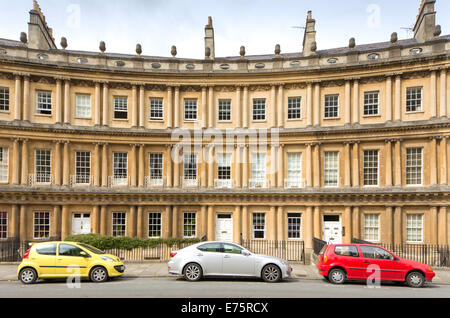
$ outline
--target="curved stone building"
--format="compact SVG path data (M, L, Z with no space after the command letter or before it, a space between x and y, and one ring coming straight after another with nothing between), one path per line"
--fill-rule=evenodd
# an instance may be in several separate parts
M272 55L247 56L243 46L238 57L215 57L212 18L205 27L205 59L185 59L177 57L175 46L168 58L144 56L138 46L136 55L110 54L103 42L99 52L70 51L64 38L59 50L37 2L31 11L28 34L22 34L20 41L0 39L0 239L18 237L22 240L37 240L90 232L116 236L161 237L202 237L240 242L240 238L260 240L302 240L311 249L313 236L335 242L350 242L353 237L375 242L448 244L450 202L448 140L450 134L449 97L450 35L443 36L435 22L435 0L422 0L412 39L399 40L395 33L385 42L356 46L353 38L347 47L317 51L315 24L312 14L308 12L302 52L283 54L278 45Z

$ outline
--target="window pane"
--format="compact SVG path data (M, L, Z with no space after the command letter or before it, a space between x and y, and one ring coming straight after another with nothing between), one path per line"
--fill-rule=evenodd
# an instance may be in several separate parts
M9 88L0 88L0 111L9 111Z
M90 184L91 168L90 169L91 161L91 153L89 152L76 152L75 161L76 177L76 181L74 181L78 184Z
M114 118L117 119L127 119L128 117L128 102L127 97L114 97Z
M417 111L421 111L422 109L422 89L421 87L418 87L414 88L407 88L406 103L406 111L408 112Z
M185 120L197 120L197 100L185 100L184 103L185 107L185 111L184 116L185 114Z
M188 212L183 214L183 237L187 238L191 238L196 236L196 213L194 212Z
M365 240L374 242L379 241L379 215L377 214L365 214L364 217L364 238Z
M150 119L155 120L162 120L163 118L163 100L161 99L151 99L150 102Z
M113 214L112 227L112 236L115 237L122 237L126 235L126 213L122 212L114 212Z
M378 115L379 111L379 92L368 92L364 93L364 115Z
M34 238L38 239L43 238L49 238L50 224L50 213L48 212L36 212L34 213L33 224L33 230Z
M157 238L161 237L161 213L157 213L151 212L153 213L149 213L149 219L148 217L149 223L149 230L148 234L149 238Z
M8 236L8 213L6 212L0 212L0 239L6 239Z
M421 214L408 214L406 220L406 228L407 242L422 242L423 240L423 215Z
M257 239L258 238L265 238L265 213L253 213L252 219L253 223L253 238Z
M253 120L265 120L266 118L266 100L264 99L254 99L253 102Z
M36 182L39 183L50 183L51 181L51 152L50 150L46 150L36 149L35 152L35 166Z
M299 97L290 97L292 98L288 98L288 119L301 119L301 98Z
M338 161L339 153L337 152L325 152L324 155L324 185L327 186L338 186Z
M422 148L406 148L406 185L422 185Z
M327 118L337 118L339 115L339 96L337 95L327 95L329 96L325 96L325 104L324 117Z
M76 95L76 117L86 118L90 118L91 116L91 96L89 95Z
M378 185L378 150L367 150L365 151L364 151L363 174L363 179L364 185Z
M0 147L0 182L6 183L7 181L8 183L9 167L9 149L5 147Z
M301 237L301 214L299 213L289 213L288 216L288 238L291 239L300 239Z
M218 120L221 121L230 121L231 119L231 100L219 100L218 109Z
M38 90L37 95L36 111L38 115L39 114L51 115L52 111L52 101L51 92L47 92L39 91Z

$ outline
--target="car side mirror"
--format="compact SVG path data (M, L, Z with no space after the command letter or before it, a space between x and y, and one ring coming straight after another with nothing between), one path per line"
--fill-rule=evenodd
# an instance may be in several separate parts
M86 252L82 251L80 253L81 258L82 257L89 257L89 256Z
M401 258L395 257L394 256L394 261L399 261L400 259Z
M246 250L242 250L241 254L242 252L242 255L246 256L250 256L252 254L250 252Z

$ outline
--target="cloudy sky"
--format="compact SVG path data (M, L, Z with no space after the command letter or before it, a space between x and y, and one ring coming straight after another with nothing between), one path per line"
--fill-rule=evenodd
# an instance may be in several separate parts
M99 41L106 41L107 52L134 54L137 42L143 45L143 55L156 56L170 56L171 45L177 45L178 57L193 58L204 58L204 28L207 23L208 16L212 16L215 32L216 56L238 56L240 46L245 44L247 54L273 54L275 44L280 44L283 53L302 51L303 30L294 26L304 26L308 9L312 10L316 23L318 49L323 49L347 46L349 37L355 37L358 44L388 41L392 32L397 32L400 38L413 37L405 28L413 28L421 0L164 0L40 0L39 3L54 34L58 48L61 36L67 37L70 50L98 51ZM0 10L0 38L19 40L20 32L28 30L29 11L32 7L32 0L0 0L7 4L7 9ZM436 0L437 23L442 25L442 34L450 34L450 0Z

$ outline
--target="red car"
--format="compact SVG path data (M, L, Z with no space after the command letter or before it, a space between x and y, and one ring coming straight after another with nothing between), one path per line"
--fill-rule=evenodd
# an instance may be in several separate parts
M394 254L379 246L367 244L335 244L333 245L325 245L319 254L319 261L317 266L320 275L324 276L330 282L336 284L341 284L350 279L361 279L365 280L378 278L382 281L391 281L406 282L409 287L422 287L426 281L431 282L435 274L430 266L419 262L400 258Z

